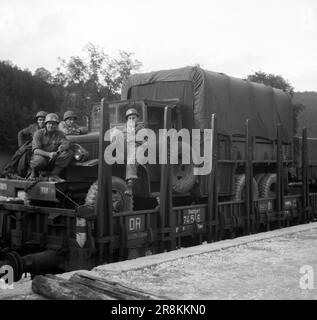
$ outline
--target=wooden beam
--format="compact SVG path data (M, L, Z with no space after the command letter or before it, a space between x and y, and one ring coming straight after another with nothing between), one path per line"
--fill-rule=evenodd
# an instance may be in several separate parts
M96 210L97 218L97 232L98 238L102 238L106 236L112 236L113 217L112 214L112 173L111 166L105 162L104 155L104 150L106 149L110 142L104 140L105 134L110 128L109 119L109 104L103 99L101 103L101 124L99 140L99 154L98 177L98 193ZM106 258L109 263L112 259L112 247L111 242L107 245L103 244L100 244L98 252L99 254L98 259L99 263L103 263ZM104 246L108 246L108 250L105 250Z
M56 300L134 300L166 300L168 297L161 297L145 291L125 285L125 284L90 275L87 273L76 273L67 280L54 275L38 276L35 277L32 282L32 288L33 292L45 297Z
M64 279L54 275L47 275L45 276L37 276L33 279L32 284L32 291L35 293L48 298L56 300L114 300L113 298L105 294L96 291L84 285Z

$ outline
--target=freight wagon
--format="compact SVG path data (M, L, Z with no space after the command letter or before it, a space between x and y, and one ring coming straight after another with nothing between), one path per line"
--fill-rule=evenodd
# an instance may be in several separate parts
M316 168L316 140L307 138L306 128L301 137L294 137L293 122L293 109L289 95L281 90L194 67L132 75L123 86L121 101L102 101L93 107L91 119L91 132L81 136L68 136L72 143L79 144L89 152L89 159L74 162L64 173L64 182L31 181L22 179L0 179L0 244L0 266L9 265L14 269L15 280L19 280L24 272L38 274L91 268L97 265L171 250L232 237L313 221L317 217ZM191 157L188 163L170 161L140 164L132 197L126 194L127 186L125 179L127 156L124 152L124 162L109 164L105 159L105 154L111 145L111 139L106 139L106 132L116 129L122 131L125 124L125 112L132 107L138 110L142 124L157 136L162 129L169 130L174 129L178 134L182 128L197 134L184 144L179 140L155 140L153 148L157 151L157 160L161 149L168 156L173 153L180 159L181 150L191 151L199 145L200 150L212 150L204 159L211 167L205 174L194 174L202 167Z

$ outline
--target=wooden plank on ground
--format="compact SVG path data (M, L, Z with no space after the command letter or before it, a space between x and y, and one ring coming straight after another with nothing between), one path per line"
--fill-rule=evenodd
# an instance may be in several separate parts
M111 296L116 299L125 300L166 300L166 297L161 297L145 291L127 286L121 283L104 279L105 278L98 277L85 273L76 273L69 279L76 283L84 285L101 293Z
M104 279L104 278L94 276L87 273L75 273L69 280L53 275L37 276L33 279L32 286L33 292L45 297L56 300L133 300L166 300L166 297L161 297L139 289L130 287L121 283Z
M72 281L66 280L54 275L47 275L45 276L37 276L33 279L32 284L32 288L33 292L48 298L56 300L113 300L113 298L101 293L94 290L84 285L79 284Z

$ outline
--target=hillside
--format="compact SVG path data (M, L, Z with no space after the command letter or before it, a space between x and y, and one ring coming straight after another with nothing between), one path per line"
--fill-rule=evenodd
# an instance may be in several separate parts
M296 103L301 103L305 106L304 110L300 113L298 119L299 123L299 127L298 134L301 135L301 131L304 126L306 126L308 131L308 136L317 138L317 92L296 92L293 98L293 102Z
M29 71L20 69L11 63L0 61L0 150L16 149L17 143L17 132L34 121L34 116L38 110L44 110L54 112L58 107L58 102L53 93L51 85L33 75Z

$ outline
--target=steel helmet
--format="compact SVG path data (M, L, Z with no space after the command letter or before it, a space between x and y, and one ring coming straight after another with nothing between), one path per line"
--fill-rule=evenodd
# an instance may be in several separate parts
M126 118L131 115L137 115L139 118L139 114L137 110L133 108L131 108L127 110L126 113Z
M35 117L35 119L39 118L40 117L44 117L45 118L47 114L47 112L45 111L38 111Z
M59 123L59 118L57 114L53 113L50 113L46 115L45 120L45 125L48 122L54 122Z
M77 119L76 115L75 115L74 111L69 110L65 112L63 118L64 121L69 118L71 117Z

